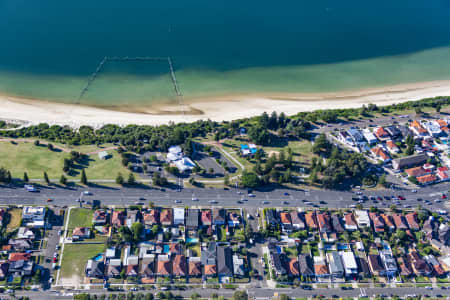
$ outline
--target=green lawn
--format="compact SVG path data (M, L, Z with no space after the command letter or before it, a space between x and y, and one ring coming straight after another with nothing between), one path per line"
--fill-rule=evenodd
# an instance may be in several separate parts
M15 145L8 142L0 142L0 167L4 167L11 171L13 177L22 179L25 171L30 179L43 179L43 172L46 171L50 179L57 180L63 173L63 160L70 157L69 153L59 150L51 151L45 146L36 146L31 142L19 142ZM128 176L129 171L121 165L121 158L116 150L107 150L111 154L111 158L104 160L100 160L97 154L93 154L85 161L81 164L76 164L70 174L65 176L69 179L80 179L81 173L81 169L85 169L88 179L115 179L118 172L122 173L124 177ZM79 146L69 148L76 151L85 152L100 150L97 146L91 145L89 146ZM62 145L64 147L68 148L68 146Z
M20 227L21 223L22 209L18 208L14 208L10 210L9 209L8 213L10 217L9 222L7 225L7 232L10 232Z
M70 232L72 228L78 227L89 227L89 229L92 225L92 221L93 211L89 209L79 208L73 208L70 213L70 217L68 227Z
M84 276L85 267L87 263L87 260L92 258L96 255L104 252L105 248L105 244L66 244L64 247L64 251L61 264L61 277L64 279L78 280L79 283L81 283Z

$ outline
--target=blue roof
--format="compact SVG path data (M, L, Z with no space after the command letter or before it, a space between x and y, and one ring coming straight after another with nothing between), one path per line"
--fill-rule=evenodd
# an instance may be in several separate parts
M245 144L241 144L240 146L242 150L245 149L249 149L249 146Z

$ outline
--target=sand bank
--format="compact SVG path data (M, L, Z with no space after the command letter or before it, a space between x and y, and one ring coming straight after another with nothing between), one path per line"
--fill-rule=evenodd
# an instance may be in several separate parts
M133 124L152 125L168 124L170 122L191 122L201 119L209 119L217 121L230 120L258 115L265 111L269 113L273 111L282 112L291 115L303 111L310 111L319 109L348 108L360 107L364 104L373 103L379 105L385 105L430 97L450 95L450 80L407 84L354 91L347 91L332 93L298 94L233 95L213 98L208 97L186 101L183 108L178 105L172 105L162 104L158 106L134 108L130 107L127 111L103 108L26 99L0 95L0 119L25 121L29 124L36 124L44 122L51 124L68 125L75 128L84 125L89 125L97 128L105 124L111 123L121 125Z

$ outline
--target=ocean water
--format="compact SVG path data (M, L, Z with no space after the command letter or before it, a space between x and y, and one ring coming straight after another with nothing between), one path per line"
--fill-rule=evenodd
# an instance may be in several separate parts
M168 66L166 62L122 62L110 61L106 63L81 99L80 93L103 57L147 56L154 57L171 57L178 84L185 98L212 97L233 94L251 94L328 92L431 80L450 79L450 2L443 0L424 1L418 0L382 0L374 2L350 0L343 1L327 0L316 1L290 0L278 2L262 0L234 1L181 0L175 1L159 1L137 0L126 2L117 0L75 1L43 0L37 1L15 0L0 0L0 93L24 97L104 106L147 105L162 101L177 101Z

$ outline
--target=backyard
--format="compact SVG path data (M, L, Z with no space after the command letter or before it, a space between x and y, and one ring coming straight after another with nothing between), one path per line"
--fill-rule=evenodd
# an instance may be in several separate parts
M89 229L92 225L92 221L93 211L89 209L79 208L73 208L70 213L70 217L68 226L69 232L74 228L77 227L89 227Z

